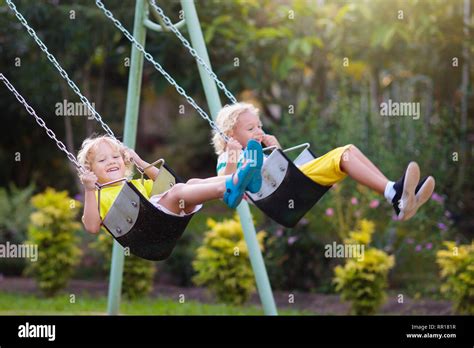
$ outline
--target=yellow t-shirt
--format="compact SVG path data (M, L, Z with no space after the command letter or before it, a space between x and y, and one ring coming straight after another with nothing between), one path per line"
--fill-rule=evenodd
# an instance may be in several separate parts
M122 186L121 184L117 184L119 185L111 186L107 187L101 190L100 205L100 214L102 219L105 217L121 190ZM153 181L148 179L144 180L143 186L140 179L135 179L130 181L148 200L150 197L153 185ZM97 200L98 194L96 190L96 198Z

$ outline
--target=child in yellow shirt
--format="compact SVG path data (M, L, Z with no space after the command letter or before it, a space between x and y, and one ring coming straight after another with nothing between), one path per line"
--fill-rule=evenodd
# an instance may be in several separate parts
M431 197L436 182L432 176L425 177L420 181L420 169L416 162L410 162L403 176L396 182L389 181L381 171L354 145L350 144L334 149L322 156L302 165L299 169L314 182L324 186L330 186L341 181L347 176L383 195L393 205L398 219L402 221L410 219L423 204ZM230 175L240 168L245 152L245 144L251 139L261 142L263 145L281 147L275 136L264 133L257 109L252 104L244 103L237 103L232 105L224 107L219 113L216 120L217 127L232 140L226 144L219 134L214 133L213 144L218 158L217 171L218 175ZM261 176L251 181L250 187L256 189L252 185L261 185Z
M250 140L247 145L251 150L251 158L246 158L241 168L233 174L223 177L214 177L203 179L191 179L185 183L178 183L162 194L150 196L154 179L158 176L159 169L152 167L146 170L146 174L152 180L145 180L143 186L140 180L131 180L132 184L159 209L168 214L180 217L195 213L201 208L203 203L215 199L222 199L231 208L235 208L240 202L247 187L254 177L259 182L263 157L261 145L256 141ZM135 151L127 148L119 141L109 136L98 136L100 137L89 138L84 141L78 154L78 159L82 166L88 170L80 176L85 190L85 197L84 212L82 220L86 230L92 233L99 233L101 222L114 202L121 189L123 182L103 188L101 192L101 206L99 215L96 183L103 184L130 176L132 167L132 160L143 169L149 165L138 156Z

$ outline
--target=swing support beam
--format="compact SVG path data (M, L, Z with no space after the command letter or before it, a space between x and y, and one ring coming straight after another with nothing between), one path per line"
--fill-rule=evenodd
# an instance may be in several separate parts
M243 201L237 208L248 249L251 263L255 276L257 287L265 315L278 315L271 287L257 239L249 207L247 202ZM124 144L131 148L135 147L143 66L143 54L132 44L132 50L127 97L126 112L124 130ZM115 315L119 313L124 259L124 250L114 239L108 298L108 314ZM191 39L192 46L210 67L210 63L195 5L193 0L181 0L181 5L185 15L185 20ZM148 18L149 10L147 0L137 0L136 3L133 35L141 45L145 47L146 27L152 29ZM198 64L199 71L210 111L214 120L221 108L221 104L216 84L203 68Z
M127 95L123 143L131 149L135 149L141 89L143 66L143 54L132 44L130 67ZM117 315L119 312L120 301L122 289L122 283L125 253L124 249L114 238L112 254L108 295L108 315ZM147 18L148 8L146 0L136 0L133 34L138 42L144 46L146 38L146 28L143 24Z

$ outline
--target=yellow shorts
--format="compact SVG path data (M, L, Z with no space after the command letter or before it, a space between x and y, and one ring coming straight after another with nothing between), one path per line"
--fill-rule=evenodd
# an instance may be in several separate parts
M299 167L302 172L312 180L317 183L324 186L330 186L344 179L348 175L342 171L340 167L340 163L343 153L353 145L349 144L332 150L325 154Z

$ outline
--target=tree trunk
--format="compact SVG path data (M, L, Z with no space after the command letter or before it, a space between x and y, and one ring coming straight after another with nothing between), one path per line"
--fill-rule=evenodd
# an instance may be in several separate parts
M461 88L462 99L461 100L461 109L460 132L460 153L459 155L460 163L457 186L458 190L462 188L465 176L467 156L467 130L468 126L467 123L468 95L469 73L469 32L470 10L470 0L464 0L464 28L463 57L462 77Z
M371 143L369 138L370 134L369 127L370 129L370 121L369 98L369 89L366 83L362 82L360 90L360 109L361 117L363 117L364 127L363 131L364 133L364 150L368 151L370 147Z
M70 116L63 116L65 127L66 147L68 151L76 155L76 152L74 148L74 135L73 131ZM68 162L69 167L74 174L73 176L77 190L77 192L82 192L83 189L82 184L77 174L77 169L74 164L69 161ZM61 92L63 100L67 100L68 96L66 85L63 79L60 84Z
M90 89L90 66L86 65L83 72L82 77L83 75L83 95L92 103L90 96L91 96ZM90 120L86 117L86 136L90 136L93 132L94 129L95 119ZM93 108L96 109L96 107Z
M376 117L380 115L379 109L378 104L379 106L378 99L378 70L374 70L370 72L370 109L372 116L372 117Z

